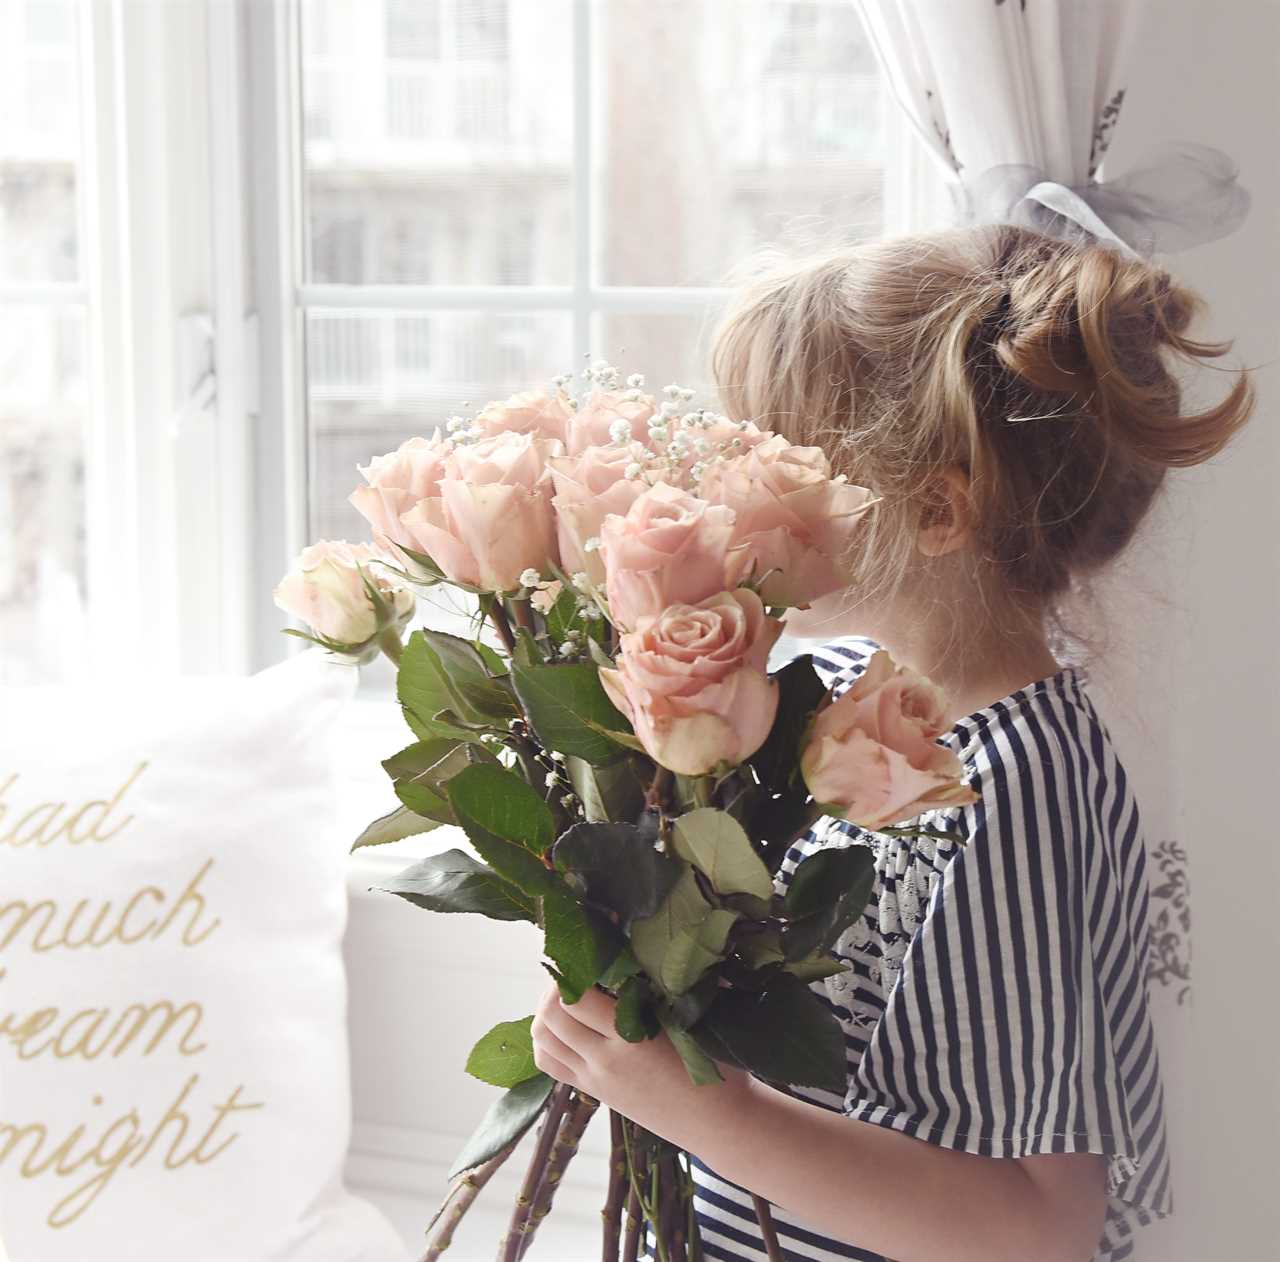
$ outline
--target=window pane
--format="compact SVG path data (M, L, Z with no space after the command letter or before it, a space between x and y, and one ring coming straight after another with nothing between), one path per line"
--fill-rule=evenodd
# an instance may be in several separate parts
M571 279L572 33L569 0L304 0L302 11L303 166L309 245L308 278L318 283L507 284L569 284Z
M77 274L76 170L79 152L79 107L77 65L76 8L71 0L0 0L0 282L42 283L75 281Z
M311 311L306 324L311 451L310 538L366 539L367 524L347 503L347 497L361 480L356 468L376 455L393 449L407 437L433 432L448 416L545 382L558 373L574 370L569 317L559 313L510 314L462 311L423 313Z
M0 683L35 682L59 677L71 655L68 646L83 645L85 560L83 466L86 402L83 310L76 308L0 307Z
M709 366L709 350L715 315L710 313L667 315L604 313L596 316L595 333L599 355L626 373L639 372L646 376L646 390L656 393L671 382L697 390L695 401L699 406L716 407Z
M883 225L884 111L891 103L850 0L734 0L734 21L726 22L722 0L595 0L599 34L595 60L604 100L597 130L597 164L604 223L596 245L599 271L604 283L624 285L721 284L728 268L757 245L797 234L814 245L878 234Z

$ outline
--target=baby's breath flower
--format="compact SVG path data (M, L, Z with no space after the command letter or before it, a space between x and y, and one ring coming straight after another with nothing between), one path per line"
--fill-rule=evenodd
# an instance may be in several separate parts
M662 402L660 409L660 415L664 417L671 417L675 415L679 412L679 408L678 404L670 400Z
M565 755L559 751L550 751L549 756L553 761L563 763L565 760Z
M544 783L546 788L551 788L555 787L559 779L559 774L555 771L550 771L545 774Z
M572 584L577 587L582 587L586 585L588 580L588 576L586 572L580 571L572 574L571 579Z
M620 417L611 423L609 429L610 438L613 443L621 445L630 441L632 435L631 424L625 419Z
M572 793L566 793L560 798L561 805L567 808L571 808L575 805L576 799Z
M678 398L683 388L675 383L670 383L663 388L663 393L669 401Z
M559 646L558 655L562 658L569 658L574 656L578 650L576 644L567 640Z
M598 550L601 542L598 536L591 536L584 541L583 546L583 550L589 554Z
M698 461L691 467L690 472L692 478L696 481L701 479L705 473L707 466L706 462Z
M652 441L660 445L666 443L669 438L669 429L664 425L650 426L649 434Z
M626 478L634 480L640 478L643 472L643 467L638 461L632 461L626 467L624 474Z
M448 432L453 433L469 424L468 418L460 415L455 415L448 418L446 422L446 428Z
M524 587L529 588L535 587L541 581L541 576L538 571L532 568L527 568L520 574L519 579L520 584Z
M632 389L638 390L644 386L645 382L644 374L639 373L633 373L626 378L626 385Z

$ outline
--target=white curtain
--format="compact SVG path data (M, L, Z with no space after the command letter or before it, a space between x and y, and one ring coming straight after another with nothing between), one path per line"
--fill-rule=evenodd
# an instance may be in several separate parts
M1248 210L1249 196L1235 181L1235 166L1226 155L1201 145L1169 144L1151 152L1119 179L1103 175L1103 160L1125 102L1126 55L1135 53L1134 38L1144 0L855 0L894 94L929 150L951 175L959 221L1012 221L1066 236L1088 234L1141 254L1177 250L1227 234L1237 228ZM1169 505L1160 505L1134 547L1096 590L1097 602L1068 619L1096 636L1102 650L1086 659L1092 688L1142 802L1149 861L1151 952L1148 980L1164 1075L1172 1152L1175 1201L1194 1194L1178 1174L1196 1168L1190 1106L1195 1081L1190 1057L1191 903L1180 817L1188 777L1177 767L1177 630L1169 600L1178 554L1185 546ZM1185 1257L1176 1218L1138 1234L1138 1258L1166 1261Z
M1061 235L1088 235L1143 254L1180 249L1222 236L1238 227L1248 210L1249 196L1236 182L1236 168L1227 156L1206 146L1186 143L1164 145L1119 179L1101 180L1102 163L1125 101L1124 70L1145 0L855 0L893 92L926 145L953 176L958 215L964 220L1020 222Z

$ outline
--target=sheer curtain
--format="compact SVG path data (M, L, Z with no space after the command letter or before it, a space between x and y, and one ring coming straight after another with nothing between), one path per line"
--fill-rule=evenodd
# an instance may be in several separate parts
M898 101L930 151L952 173L958 217L976 221L1009 220L1063 235L1086 234L1144 254L1188 248L1234 231L1248 211L1249 197L1236 181L1236 166L1226 155L1207 146L1182 142L1159 146L1122 177L1102 179L1102 165L1114 131L1123 114L1126 64L1145 0L854 0Z

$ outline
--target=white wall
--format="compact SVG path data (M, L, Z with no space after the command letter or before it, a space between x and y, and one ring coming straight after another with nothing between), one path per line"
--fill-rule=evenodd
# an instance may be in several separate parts
M1163 1023L1173 1146L1176 1218L1148 1232L1140 1257L1163 1262L1262 1262L1280 1257L1280 1158L1279 988L1280 919L1275 906L1280 856L1273 834L1280 726L1280 673L1277 660L1280 594L1276 541L1280 534L1280 435L1274 417L1280 401L1280 256L1277 217L1280 206L1280 63L1280 7L1271 0L1167 0L1149 4L1144 34L1135 42L1129 89L1108 166L1121 173L1160 140L1189 139L1223 147L1237 159L1255 201L1250 220L1235 236L1168 260L1171 270L1207 298L1211 331L1235 338L1239 359L1257 366L1258 410L1249 430L1210 467L1177 477L1160 516L1161 535L1128 571L1145 593L1121 593L1114 608L1145 611L1120 627L1123 709L1148 820L1167 821L1190 855L1194 1005L1181 1019ZM1167 581L1168 602L1151 598ZM1153 681L1145 697L1136 677ZM1170 794L1168 809L1151 794Z

